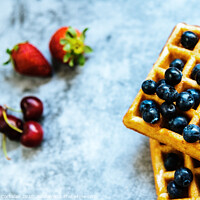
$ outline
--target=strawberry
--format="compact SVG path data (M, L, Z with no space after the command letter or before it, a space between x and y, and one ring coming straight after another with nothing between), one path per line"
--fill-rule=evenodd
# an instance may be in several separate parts
M10 59L6 62L3 64L7 64L11 62L12 62L13 65L15 70L19 73L23 75L34 76L44 77L49 76L52 74L52 70L50 65L48 62L39 50L31 44L27 42L23 42L25 43L20 43L14 46L15 47L11 50L7 49L7 53L10 55Z
M53 35L50 41L49 45L50 51L53 57L59 61L65 63L70 64L68 65L73 68L74 64L84 65L85 64L85 60L84 53L88 53L92 52L92 51L91 47L85 45L84 42L85 38L85 34L88 29L84 29L82 33L80 31L69 26L70 27L63 27L57 30Z

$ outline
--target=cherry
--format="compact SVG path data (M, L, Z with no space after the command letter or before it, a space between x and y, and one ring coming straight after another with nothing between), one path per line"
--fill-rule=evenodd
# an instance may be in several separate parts
M24 125L23 129L23 133L21 137L21 144L22 144L27 147L35 147L40 145L43 139L43 130L40 124L34 121L27 121L29 122L25 122Z
M28 97L24 97L21 101L21 107L24 117L24 118L26 121L31 120L38 120L41 116L43 112L43 105L42 101L38 98L33 96L26 96Z
M0 120L0 132L4 133L10 140L15 140L19 141L22 134L10 127L5 121L6 120ZM23 122L19 119L16 117L12 115L7 115L8 120L9 124L10 124L20 129L24 128L23 127Z
M7 118L8 124L5 120L3 116L3 108L4 107L0 106L0 132L1 132L7 136L10 140L14 140L19 141L22 134L9 126L8 123L15 127L17 127L19 129L23 129L23 122L18 118L12 115L8 115L7 113Z
M3 117L3 108L0 104L0 118Z

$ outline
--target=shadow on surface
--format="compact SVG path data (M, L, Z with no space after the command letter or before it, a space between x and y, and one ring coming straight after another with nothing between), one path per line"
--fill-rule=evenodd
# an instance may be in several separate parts
M138 153L134 163L133 162L133 166L138 176L139 177L143 180L148 181L146 182L151 182L152 185L154 185L153 170L151 162L150 147L149 143L149 139L147 138L144 139L142 144L138 150Z
M23 147L22 150L22 155L25 160L31 159L32 158L37 155L40 151L40 146L36 148L31 148Z
M66 64L61 63L55 59L53 57L51 60L54 72L54 76L56 74L58 77L63 78L67 78L68 81L72 80L77 74L79 74L78 70L79 68L76 64L74 67L70 67Z
M23 92L30 92L34 91L39 87L42 85L47 84L50 80L51 82L52 77L35 77L25 76L21 75L14 71L11 73L6 73L4 77L4 79L6 82L10 82L8 83L14 87L12 88L18 87L16 88L21 87Z

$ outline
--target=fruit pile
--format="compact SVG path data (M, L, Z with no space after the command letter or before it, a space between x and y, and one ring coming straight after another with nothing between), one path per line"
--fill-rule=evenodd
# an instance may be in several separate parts
M82 34L79 30L69 27L62 27L55 32L51 38L49 45L50 52L53 58L62 63L68 64L71 67L78 65L85 65L85 58L84 54L92 52L92 48L84 44L87 28L83 30ZM28 42L23 42L14 46L13 49L7 49L7 53L9 54L9 59L4 64L12 63L15 71L23 75L43 77L47 77L52 75L52 68L48 62L39 50L34 46Z
M10 158L7 156L6 147L6 138L7 136L10 140L19 141L23 145L27 147L36 147L40 145L43 139L43 131L42 127L37 121L41 118L43 111L43 105L42 101L38 98L34 96L27 96L22 99L20 105L21 109L22 110L18 111L9 107L5 105L4 106L0 106L0 131L3 135L3 150L5 155L8 160ZM20 119L13 115L8 114L7 111L9 110L18 112L22 112L23 116L24 122Z
M189 143L193 143L200 139L200 127L196 125L192 124L188 125L188 119L183 115L183 111L187 111L191 109L191 108L196 109L200 102L200 91L192 88L180 93L178 93L174 86L180 83L182 78L182 71L184 67L184 62L180 59L176 58L170 63L169 67L165 72L165 79L160 79L157 83L152 80L147 80L142 83L142 88L143 92L149 95L156 93L159 98L166 101L159 107L154 100L145 100L141 102L140 107L140 112L144 121L153 124L159 121L161 113L167 125L168 129L178 133L183 134L183 138ZM199 39L195 34L190 31L187 31L182 34L181 43L184 47L189 49L193 49ZM200 64L197 64L193 69L191 74L191 78L196 79L197 83L200 84Z
M3 133L3 151L7 158L6 145L6 136L11 140L20 141L24 146L29 147L36 147L40 145L42 141L43 137L43 130L41 126L37 121L41 116L43 112L43 105L41 100L33 96L29 96L22 99L21 104L21 111L23 114L24 122L16 117L7 113L8 110L15 110L6 106L0 106L0 132ZM58 62L66 64L71 67L78 65L85 65L85 53L89 53L93 51L90 46L85 45L85 40L87 28L82 32L69 26L70 27L63 27L57 30L53 35L50 40L49 44L49 48L53 59L57 60ZM47 77L52 75L52 68L49 63L38 49L34 46L28 42L23 42L14 46L12 50L8 49L6 51L9 55L9 59L4 64L12 63L15 71L23 75L32 76L43 77Z

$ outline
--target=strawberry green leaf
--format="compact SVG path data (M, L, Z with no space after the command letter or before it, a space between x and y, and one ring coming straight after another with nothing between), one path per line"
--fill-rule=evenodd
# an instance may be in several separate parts
M86 36L86 32L88 31L88 28L85 28L82 33L85 39Z
M16 51L19 49L19 45L16 45L12 48Z
M84 46L84 51L85 53L89 53L93 52L92 48L88 46Z
M82 41L84 41L86 36L85 34L88 29L89 28L85 28L81 34L80 37Z
M63 50L66 51L70 51L71 50L71 46L70 43L68 43L64 45Z
M10 59L3 63L3 65L6 65L10 63L11 61L11 57Z
M60 44L63 45L67 44L68 42L66 38L61 38L60 40Z
M12 50L8 49L7 49L6 48L6 53L10 54L11 56Z
M79 55L77 60L79 65L83 66L85 63L85 58L82 54L80 55Z
M67 34L65 37L65 38L67 41L68 42L72 42L70 41L75 39L74 38Z
M74 66L74 60L72 58L69 63L69 66L72 67Z
M83 34L81 32L80 38L83 43L85 39L85 38Z
M76 30L74 28L70 27L69 27L66 33L66 37L68 35L73 38L75 38L77 35Z
M68 53L64 55L63 60L64 63L68 62L71 56L71 55L72 54Z
M12 57L11 59L12 50L8 49L6 49L6 54L7 52L10 56L10 57L7 61L2 64L5 65L9 64L12 60L11 61Z

